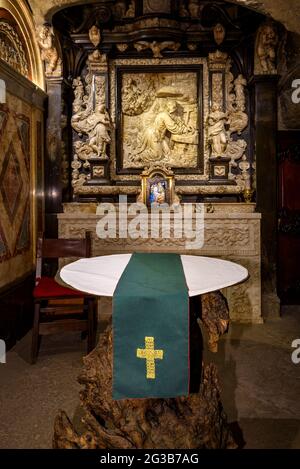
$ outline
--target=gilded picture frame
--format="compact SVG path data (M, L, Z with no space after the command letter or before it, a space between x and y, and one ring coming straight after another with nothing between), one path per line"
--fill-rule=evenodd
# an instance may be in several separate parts
M147 207L151 207L153 204L159 206L165 204L172 205L174 201L174 176L167 175L164 171L157 170L153 170L149 175L142 174L142 201Z

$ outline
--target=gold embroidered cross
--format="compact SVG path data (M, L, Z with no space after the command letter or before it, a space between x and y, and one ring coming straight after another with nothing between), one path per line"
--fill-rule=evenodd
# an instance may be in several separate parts
M155 367L155 360L158 359L163 359L163 350L155 350L154 343L154 337L145 337L145 349L142 349L138 348L137 351L137 357L140 358L146 359L146 378L149 379L154 379L156 378Z

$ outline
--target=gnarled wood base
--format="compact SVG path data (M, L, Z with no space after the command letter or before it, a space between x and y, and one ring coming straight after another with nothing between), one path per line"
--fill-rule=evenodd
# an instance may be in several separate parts
M227 419L222 407L216 367L212 364L202 366L200 389L199 393L193 393L186 397L163 399L132 399L116 401L112 400L112 329L109 325L95 349L84 359L84 369L78 380L84 387L80 395L84 412L83 423L85 427L85 432L79 436L65 412L61 411L55 421L53 444L55 448L117 448L121 449L130 448L194 449L237 448L227 423ZM197 335L194 333L191 339L194 343ZM194 345L190 350L196 350ZM201 343L198 336L197 343Z

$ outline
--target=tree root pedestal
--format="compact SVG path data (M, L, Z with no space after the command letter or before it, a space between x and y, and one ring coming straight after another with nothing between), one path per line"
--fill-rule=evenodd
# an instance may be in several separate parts
M163 399L132 399L116 401L112 399L112 327L108 326L96 347L84 360L83 372L78 378L83 387L80 396L83 413L82 423L84 430L79 435L64 410L55 419L53 443L54 448L111 449L204 449L233 448L237 447L228 425L221 401L217 370L214 364L202 364L202 337L195 314L200 304L201 313L200 317L214 338L218 330L223 327L228 315L225 311L223 298L207 294L191 302L191 330L190 341L191 369L191 394L186 397ZM211 321L205 321L213 309Z

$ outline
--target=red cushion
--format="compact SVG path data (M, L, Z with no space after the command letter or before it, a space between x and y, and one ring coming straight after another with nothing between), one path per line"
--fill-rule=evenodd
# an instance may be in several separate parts
M39 279L37 279L37 283L34 289L33 294L34 298L60 297L66 297L64 296L75 297L81 297L85 295L85 294L77 290L74 290L70 288L62 286L55 281L54 278L48 277L42 277Z

